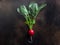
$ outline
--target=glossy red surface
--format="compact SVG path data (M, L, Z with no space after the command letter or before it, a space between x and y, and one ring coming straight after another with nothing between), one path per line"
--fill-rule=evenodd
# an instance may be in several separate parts
M29 30L28 33L30 36L33 36L35 32L33 31L35 30Z

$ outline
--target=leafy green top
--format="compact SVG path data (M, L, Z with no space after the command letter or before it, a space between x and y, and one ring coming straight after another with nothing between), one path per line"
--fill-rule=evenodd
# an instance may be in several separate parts
M35 20L39 12L40 11L47 5L44 3L39 6L38 5L37 3L30 3L28 7L24 6L26 5L21 5L18 9L17 7L17 11L23 15L26 20L26 22L25 22L29 27L31 30L33 26L34 23L35 25Z

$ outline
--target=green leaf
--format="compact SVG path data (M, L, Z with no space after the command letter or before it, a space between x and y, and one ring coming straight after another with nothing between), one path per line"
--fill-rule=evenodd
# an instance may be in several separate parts
M38 4L36 3L30 3L29 6L30 11L30 15L34 17L37 13L37 12L39 9L38 8Z
M43 8L47 6L47 5L48 4L44 3L40 5L39 10L39 11L43 9Z
M18 9L17 7L17 12L20 13L19 7Z
M17 7L17 11L23 15L26 21L26 22L24 23L29 24L29 19L28 21L29 17L29 13L25 5L21 5L18 9Z
M27 9L25 5L21 5L20 8L17 9L17 11L21 13L23 16L27 16L29 14Z
M35 17L36 18L38 14L43 8L47 6L47 5L48 4L44 3L39 6L41 7L38 7L38 9L37 13Z

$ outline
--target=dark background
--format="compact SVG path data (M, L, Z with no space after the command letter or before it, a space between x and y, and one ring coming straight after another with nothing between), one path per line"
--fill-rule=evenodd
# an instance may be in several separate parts
M0 45L60 45L60 0L0 0ZM31 44L27 42L29 38L27 34L28 28L28 26L24 23L25 21L24 17L17 12L16 9L22 4L26 5L27 7L29 3L33 1L34 3L34 1L38 3L40 5L42 3L46 2L47 4L47 5L38 15L36 19L36 23L33 27L33 28L35 31L35 35L33 37L33 43Z

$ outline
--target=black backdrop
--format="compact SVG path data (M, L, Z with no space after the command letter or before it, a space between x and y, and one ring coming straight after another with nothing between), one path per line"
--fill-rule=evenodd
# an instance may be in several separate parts
M0 0L0 45L60 45L59 39L60 41L60 34L59 36L60 32L59 28L60 26L60 0ZM33 37L33 43L31 44L26 41L29 39L29 38L27 34L28 28L28 27L24 22L25 20L23 16L19 14L16 10L21 4L23 4L27 6L30 2L31 2L34 1L38 3L39 5L44 2L48 3L47 4L46 8L40 12L36 19L36 23L33 27L33 28L35 31L35 35Z

